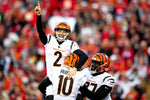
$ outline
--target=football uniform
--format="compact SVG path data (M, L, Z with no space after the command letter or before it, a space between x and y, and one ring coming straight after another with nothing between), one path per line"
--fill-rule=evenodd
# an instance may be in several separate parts
M48 35L47 34L47 38L48 42L44 45L46 54L46 60L47 74L48 76L51 72L52 67L53 68L60 67L63 65L65 57L69 54L74 52L75 50L79 49L79 48L78 44L74 41L68 40L69 39L65 40L62 44L59 44L54 36Z
M86 76L87 82L86 83L88 90L93 91L91 92L96 92L98 88L99 89L102 85L110 86L108 87L113 87L115 83L115 81L114 77L110 74L106 72L103 73L95 76L92 76L91 72L90 72L89 68L86 68L82 70L82 74L83 72ZM111 100L110 93L103 99L100 98L100 100ZM91 100L88 98L86 98L86 100Z
M53 85L53 90L54 100L76 100L77 95L79 91L80 86L83 86L85 84L86 80L85 76L84 74L80 72L76 72L76 74L70 78L67 77L67 75L69 71L66 70L69 70L65 67L59 67L61 68L56 67L55 69L54 67L48 77L50 78Z
M65 56L71 53L75 53L76 54L80 57L79 61L76 65L75 67L78 69L80 69L83 64L85 63L88 58L88 57L84 52L79 49L79 47L76 42L69 40L68 39L71 31L70 27L67 23L63 22L60 23L56 26L54 30L55 34L55 37L50 35L46 35L42 27L42 22L41 17L42 17L41 15L37 15L37 24L36 22L37 29L39 36L40 39L45 48L46 60L47 75L49 75L50 74L52 69L55 68L61 67L63 65ZM43 94L48 96L53 94L52 92L48 92L48 94L46 93L47 89L50 90L51 90L52 85L50 85L51 83L48 77L45 77L39 85L38 88Z

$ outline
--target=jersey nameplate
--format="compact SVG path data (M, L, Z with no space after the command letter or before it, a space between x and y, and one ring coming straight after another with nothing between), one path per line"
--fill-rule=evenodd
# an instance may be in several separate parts
M65 52L65 50L61 50L56 48L52 48L55 50L62 51L60 52Z
M60 73L64 74L68 74L70 72L62 69L61 69Z

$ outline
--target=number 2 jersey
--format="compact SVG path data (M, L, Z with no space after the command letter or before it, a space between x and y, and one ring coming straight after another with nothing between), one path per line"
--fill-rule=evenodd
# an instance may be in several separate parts
M86 78L84 74L78 71L77 71L75 75L70 78L67 77L68 71L67 71L68 69L67 68L63 66L64 67L57 68L53 68L51 74L47 76L51 79L53 86L53 88L54 100L76 100L77 95L79 91L80 86L83 86L85 84L86 80Z
M48 40L46 44L44 45L46 54L46 61L47 71L47 75L51 73L51 69L55 67L61 67L63 65L65 57L69 54L74 52L75 50L79 49L79 48L78 44L74 41L69 40L65 40L62 44L59 44L54 36L48 35L47 36L47 40Z
M114 77L110 74L106 72L105 72L101 74L96 76L92 76L91 72L90 72L89 68L86 68L84 69L80 72L85 73L83 74L87 76L86 77L87 81L86 84L88 88L88 90L93 91L91 92L96 92L96 90L100 88L102 85L106 85L110 87L113 87L115 85L115 81ZM111 100L110 94L109 94L103 99L100 98L100 100ZM88 98L86 98L86 100L91 100Z

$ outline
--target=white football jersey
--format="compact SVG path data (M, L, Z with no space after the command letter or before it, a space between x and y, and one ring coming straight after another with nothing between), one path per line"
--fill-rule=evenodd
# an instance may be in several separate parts
M81 72L85 74L86 76L87 82L86 83L88 87L88 90L95 92L96 92L97 89L101 87L101 85L106 85L110 87L113 87L115 85L115 81L114 77L110 74L106 72L105 72L102 74L96 76L92 76L90 71L89 68L86 68L81 71ZM109 94L103 99L99 99L102 100L111 100L110 94ZM86 98L86 100L91 100L88 98Z
M69 40L65 40L62 44L59 45L55 37L50 35L47 35L48 42L44 45L46 54L46 63L47 71L47 75L50 74L51 70L51 68L60 67L63 65L65 57L69 54L74 52L75 50L79 49L79 48L78 44L74 41Z
M54 100L76 100L76 98L78 94L80 86L83 86L86 82L86 78L84 74L80 72L77 71L75 75L70 78L67 77L67 75L69 71L66 70L69 70L65 67L59 67L61 68L56 67L58 68L53 68L51 73L48 77L51 79L53 86L53 90Z

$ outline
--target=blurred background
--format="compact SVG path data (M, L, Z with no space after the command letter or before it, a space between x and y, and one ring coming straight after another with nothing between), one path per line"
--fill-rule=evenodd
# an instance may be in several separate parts
M105 53L109 56L111 61L109 74L110 72L116 79L116 84L113 90L111 95L113 100L150 100L150 0L39 0L41 5L42 13L42 20L44 29L47 35L48 34L54 35L53 29L58 22L59 21L66 21L71 27L72 31L70 39L76 41L79 45L81 50L88 54L89 58L85 65L82 67L89 67L90 61L91 56L97 52L101 52ZM36 27L36 15L34 12L34 8L37 4L37 0L0 0L0 100L42 100L43 98L37 87L46 74L45 59L45 53L44 48L39 38Z

